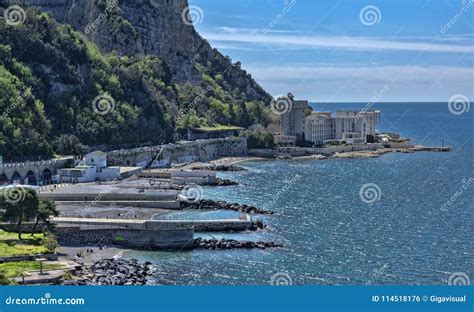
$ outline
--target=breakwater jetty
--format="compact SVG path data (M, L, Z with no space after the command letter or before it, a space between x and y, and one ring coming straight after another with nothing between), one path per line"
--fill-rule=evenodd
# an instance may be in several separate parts
M283 245L278 243L270 242L262 242L244 241L240 241L229 239L214 239L208 240L200 238L194 239L195 248L200 249L206 249L210 250L221 249L259 249L274 248L283 247Z
M274 214L274 212L260 209L256 207L243 204L243 205L236 203L230 203L223 201L216 201L207 199L203 199L195 202L193 201L181 201L180 206L181 204L181 209L190 210L230 210L248 213L253 214Z
M221 164L223 165L211 164L209 164L204 165L200 165L191 167L191 170L205 170L221 172L236 172L245 171L248 170L244 168L236 165L231 164L227 165Z

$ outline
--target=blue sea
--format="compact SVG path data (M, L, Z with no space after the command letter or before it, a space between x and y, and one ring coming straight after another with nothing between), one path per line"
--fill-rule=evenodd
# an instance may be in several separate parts
M387 284L432 285L447 285L449 277L454 273L462 273L474 281L474 107L460 115L451 114L446 103L383 103L370 108L383 111L379 131L396 132L418 144L452 146L454 151L447 153L424 152L409 154L398 153L386 154L379 158L354 159L250 161L241 163L249 171L220 174L221 177L238 181L241 185L234 187L204 188L204 197L248 204L277 212L270 216L258 216L269 226L265 230L241 233L210 233L202 236L274 241L284 244L284 248L260 250L157 252L130 251L123 256L153 261L157 267L156 280L157 284L200 285L265 285L279 277L294 285L383 285ZM314 104L315 110L332 111L339 109L362 109L367 104ZM363 186L372 186L372 194L361 192Z

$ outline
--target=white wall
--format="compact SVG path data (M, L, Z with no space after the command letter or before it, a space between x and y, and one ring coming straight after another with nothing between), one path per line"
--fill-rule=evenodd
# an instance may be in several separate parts
M120 175L120 167L109 167L107 168L103 168L99 171L97 173L97 180L102 181L108 181L113 180L119 177Z

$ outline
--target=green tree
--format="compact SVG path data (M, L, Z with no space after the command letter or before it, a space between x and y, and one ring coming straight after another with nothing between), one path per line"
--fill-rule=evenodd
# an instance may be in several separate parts
M81 155L85 154L87 147L80 142L80 141L75 135L67 134L63 134L59 136L59 138L55 141L55 145L56 151L62 155Z
M273 148L275 144L274 142L274 138L272 134L267 132L263 132L256 130L248 130L242 133L243 137L247 138L247 142L248 148L258 148L269 149Z
M0 196L0 207L5 210L3 217L3 221L10 222L14 222L17 224L18 238L22 241L22 223L26 221L31 221L37 216L39 207L39 200L35 191L34 190L21 187L17 187L15 188L9 188L4 191L4 196Z
M36 217L36 220L34 226L33 225L31 236L34 236L37 227L40 222L43 224L51 231L54 225L50 222L50 218L59 216L59 213L54 202L46 199L40 199Z
M0 285L5 286L6 286L14 284L12 280L6 277L4 272L2 271L0 271Z
M58 242L56 237L53 233L49 232L47 232L44 234L43 243L44 247L51 253L54 253L56 248L58 247Z

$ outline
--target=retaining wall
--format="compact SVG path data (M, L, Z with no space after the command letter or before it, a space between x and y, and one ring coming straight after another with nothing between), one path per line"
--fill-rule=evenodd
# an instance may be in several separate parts
M56 228L58 239L62 244L100 244L104 245L117 243L132 248L145 248L168 249L176 249L191 248L194 237L194 231L192 228L182 229L153 230L143 229L83 229L80 227L61 227Z
M140 148L128 150L121 150L109 152L107 158L108 162L108 166L129 166L134 165L143 167L153 159L159 151L161 156L153 162L151 168L156 168L169 166L173 163L180 163L198 160L203 162L207 162L216 158L226 156L243 156L247 154L247 142L245 138L227 138L221 139L201 140L176 144L169 144L161 146Z
M43 193L39 194L40 197L50 199L56 201L174 201L177 199L178 191L155 191L150 190L143 193L73 193L57 192Z

